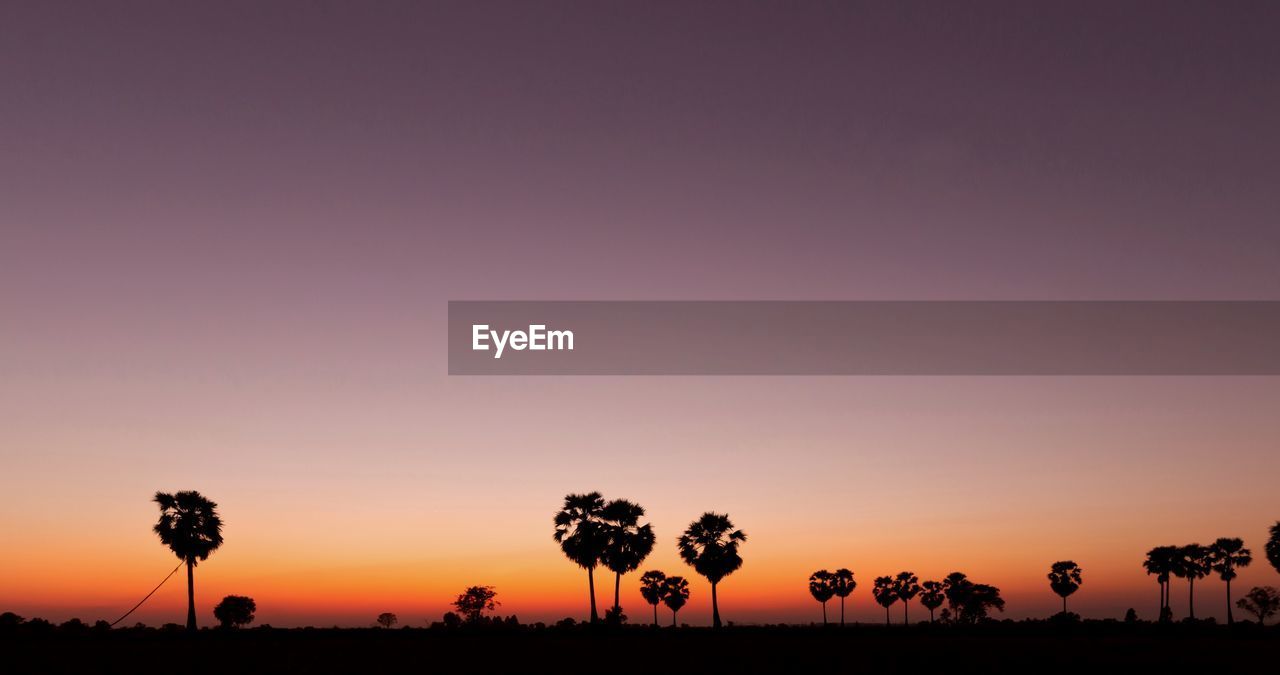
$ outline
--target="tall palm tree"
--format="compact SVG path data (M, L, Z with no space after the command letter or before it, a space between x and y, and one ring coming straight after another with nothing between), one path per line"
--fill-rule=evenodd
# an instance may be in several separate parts
M175 555L185 562L187 570L188 600L187 629L194 632L197 628L194 595L194 583L193 570L199 561L204 560L223 543L222 522L217 512L217 504L195 491L180 491L172 494L157 492L153 500L160 508L160 517L153 529L163 544L169 547Z
M1052 590L1062 598L1063 604L1062 614L1067 614L1067 597L1075 592L1082 583L1082 569L1073 561L1059 561L1052 564L1051 569L1047 576Z
M1251 551L1244 547L1244 541L1239 538L1219 538L1209 547L1208 558L1209 566L1213 571L1217 572L1226 585L1227 615L1228 624L1234 624L1231 599L1231 581L1238 576L1237 569L1250 565L1252 561Z
M1275 570L1280 574L1280 520L1274 525L1269 528L1269 537L1265 547L1265 553L1268 560Z
M590 619L593 624L599 621L594 586L594 569L599 564L608 540L608 534L602 519L604 504L603 498L597 491L585 494L570 494L565 497L563 508L554 515L555 530L553 537L567 557L588 572L590 603Z
M673 613L672 625L673 629L677 624L677 613L687 602L690 595L690 589L687 580L680 576L672 576L665 579L662 592L663 602Z
M617 499L606 503L601 516L606 529L607 541L602 552L601 561L606 567L615 573L615 589L613 609L615 616L621 616L620 599L620 580L622 575L635 570L652 551L655 543L655 536L650 524L639 525L639 521L645 514L643 507L624 499Z
M645 571L640 580L640 591L643 598L653 606L653 619L654 627L658 626L657 606L662 602L664 596L666 576L663 572L656 570Z
M894 578L894 591L896 596L903 602L904 608L904 625L909 625L908 611L910 600L920 593L921 588L918 582L918 578L914 573L907 571L902 571Z
M707 512L691 524L678 539L678 548L682 559L711 583L714 628L721 628L721 619L718 610L717 586L722 579L741 567L743 561L738 551L740 544L746 541L746 534L736 529L726 514Z
M840 605L841 609L840 624L843 628L845 624L845 600L855 589L857 585L853 572L846 568L840 568L833 573L832 580L833 593L841 599Z
M823 616L823 623L824 627L828 625L827 612L827 602L834 596L835 592L833 584L833 574L824 569L815 572L810 576L808 585L809 591L814 598L822 604Z
M1160 606L1158 614L1160 622L1170 621L1169 596L1170 577L1175 565L1175 559L1180 547L1172 546L1158 546L1149 550L1142 565L1149 575L1155 575L1160 588Z
M896 593L894 578L887 576L882 576L874 578L872 593L876 602L886 609L886 626L891 625L890 620L889 607L897 601L898 597Z
M1189 583L1189 601L1188 618L1195 620L1194 607L1194 584L1196 580L1207 576L1210 570L1208 562L1208 548L1197 544L1189 544L1179 548L1174 558L1172 573L1176 576L1187 579Z
M920 601L925 608L929 610L930 614L930 623L934 623L934 613L937 608L941 606L945 598L943 582L929 580L921 583L922 592Z

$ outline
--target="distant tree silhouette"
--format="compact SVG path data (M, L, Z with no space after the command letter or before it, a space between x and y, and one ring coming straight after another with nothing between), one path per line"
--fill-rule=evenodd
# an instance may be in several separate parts
M942 605L945 599L943 583L936 581L931 580L921 583L922 590L920 598L921 603L930 613L930 623L934 622L934 613L936 609Z
M171 549L186 565L188 588L188 602L187 629L194 632L197 628L194 594L194 583L193 570L199 561L204 560L223 543L222 522L217 512L217 504L195 491L180 491L173 494L157 492L153 499L160 509L160 517L153 529L163 543Z
M834 594L840 598L840 606L841 610L840 619L840 624L843 628L845 624L845 600L855 589L857 585L853 572L846 568L840 568L833 573L832 578L832 587Z
M1197 544L1189 544L1179 548L1174 558L1174 563L1171 571L1176 577L1188 579L1189 585L1189 601L1188 616L1190 620L1195 620L1194 605L1194 585L1195 581L1206 576L1210 570L1208 559L1209 551L1207 547Z
M606 531L606 542L601 554L601 562L609 569L615 573L615 588L613 608L615 617L621 618L620 595L620 581L622 575L635 570L652 551L655 543L655 536L650 524L639 525L639 521L645 514L644 508L625 499L616 499L606 504L601 515Z
M891 625L889 610L890 606L898 600L894 578L887 576L881 576L874 579L872 593L873 597L878 604L885 608L886 614L886 625Z
M907 571L902 571L894 579L894 592L898 599L902 600L904 607L904 625L909 625L909 616L908 612L910 601L921 592L921 588L918 582L918 578L914 573Z
M383 628L390 628L398 622L398 618L396 614L389 612L380 613L376 619L376 624Z
M1266 619L1280 611L1280 590L1270 586L1253 587L1243 598L1237 602L1237 606L1249 612L1254 614L1260 624L1265 625Z
M671 576L666 578L663 584L662 595L663 603L673 612L672 627L677 626L677 613L687 602L690 595L690 589L687 580L680 576Z
M1047 576L1052 590L1062 598L1063 606L1062 613L1067 614L1067 597L1075 592L1082 583L1082 569L1073 561L1057 561L1051 565L1051 569Z
M653 626L658 626L657 606L662 602L665 588L664 583L667 577L663 572L656 570L645 571L640 580L640 591L642 596L653 608Z
M609 540L607 529L602 520L604 505L603 497L597 491L585 494L570 494L565 497L563 508L554 515L555 531L553 537L567 557L588 572L590 603L590 619L593 624L599 622L594 585L594 569L600 562Z
M451 603L469 623L475 624L481 621L484 611L493 611L501 604L495 600L497 594L493 586L469 586Z
M1280 520L1269 529L1269 538L1265 545L1265 553L1268 560L1277 573L1280 573Z
M1179 546L1158 546L1149 550L1143 565L1148 575L1155 575L1160 588L1161 598L1158 615L1161 622L1166 622L1170 620L1170 583L1175 564L1175 560L1179 554Z
M976 623L988 617L990 609L1003 611L1005 604L998 588L990 585L973 583L964 573L955 572L947 576L943 583L943 591L951 606L952 620L962 623Z
M825 569L814 572L809 578L808 585L809 591L816 601L821 602L823 613L823 626L828 625L827 610L827 602L834 596L835 592L833 584L833 574Z
M251 623L255 619L256 605L252 597L229 595L224 597L213 610L214 615L223 628L237 628Z
M1237 569L1248 566L1252 563L1251 551L1244 547L1244 541L1239 538L1219 538L1208 547L1207 562L1212 571L1217 572L1226 585L1227 613L1228 624L1234 624L1231 597L1231 581L1238 576Z
M717 586L722 579L741 567L743 561L738 551L740 544L746 541L746 534L736 529L727 515L708 512L692 523L678 540L678 548L682 559L711 583L711 596L713 611L713 628L721 628L721 620L718 608Z

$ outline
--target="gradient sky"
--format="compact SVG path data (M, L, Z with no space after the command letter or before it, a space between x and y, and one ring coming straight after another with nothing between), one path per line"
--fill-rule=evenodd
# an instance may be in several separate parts
M1158 588L1139 566L1148 547L1240 535L1259 557L1233 588L1280 581L1261 555L1266 528L1280 517L1280 381L1275 378L448 378L444 305L448 299L1280 299L1280 79L1280 7L1274 3L578 3L30 3L0 4L0 610L51 618L115 619L177 563L151 532L154 490L198 489L221 503L228 542L196 572L200 619L228 592L256 597L260 623L365 625L384 610L420 626L468 584L496 584L503 611L531 621L585 615L585 578L551 542L551 516L565 492L595 490L645 504L660 540L646 567L694 576L675 556L674 537L703 510L726 511L749 535L743 568L720 591L727 621L817 621L804 581L815 568L850 566L859 578L850 616L878 620L869 592L873 576L910 569L927 579L958 569L1005 590L1009 617L1044 616L1059 606L1043 578L1051 561L1075 558L1087 579L1072 607L1087 616L1154 615ZM173 581L135 616L150 623L183 620L183 586ZM1222 582L1208 579L1198 587L1198 613L1223 615ZM708 586L698 579L684 621L709 621ZM646 616L633 577L624 581L629 614ZM1177 582L1173 608L1185 612L1185 585Z

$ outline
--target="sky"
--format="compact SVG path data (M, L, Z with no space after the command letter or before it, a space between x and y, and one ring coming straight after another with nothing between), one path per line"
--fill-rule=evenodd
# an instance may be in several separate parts
M850 620L881 620L869 593L873 577L909 569L928 579L957 570L1003 589L1009 618L1044 617L1060 607L1044 577L1054 560L1079 561L1086 581L1070 605L1086 617L1155 616L1159 590L1139 565L1151 546L1241 536L1256 555L1232 590L1280 582L1261 554L1268 527L1280 518L1280 379L1265 377L448 377L445 338L447 300L1280 299L1280 83L1266 64L1280 62L1280 8L1273 3L695 3L10 2L0 8L0 324L0 610L52 619L114 620L178 563L153 535L154 492L196 489L220 503L227 543L195 572L200 621L226 593L254 596L260 624L368 625L383 610L422 626L469 584L496 585L502 612L529 621L586 616L586 578L553 543L551 518L566 493L596 490L645 505L659 544L643 568L691 577L693 595L681 621L709 623L709 587L677 559L674 538L705 510L725 512L748 534L743 567L720 586L721 614L738 623L821 620L805 582L814 569L848 567L857 573ZM128 621L183 621L184 589L176 577ZM1197 615L1226 614L1221 581L1197 583ZM648 616L632 576L623 579L623 604L634 620ZM1186 613L1185 584L1174 582L1174 612Z

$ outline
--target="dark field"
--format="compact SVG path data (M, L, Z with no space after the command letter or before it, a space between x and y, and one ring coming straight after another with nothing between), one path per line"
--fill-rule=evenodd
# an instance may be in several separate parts
M379 672L617 673L862 672L1076 672L1099 668L1122 672L1186 671L1273 672L1280 653L1280 630L1255 626L1137 625L1091 622L1073 626L1005 623L965 628L939 626L819 628L785 627L732 627L716 633L708 629L533 629L484 631L408 629L290 629L204 630L195 635L152 630L119 630L103 633L10 633L0 638L5 672L29 673L356 673Z

